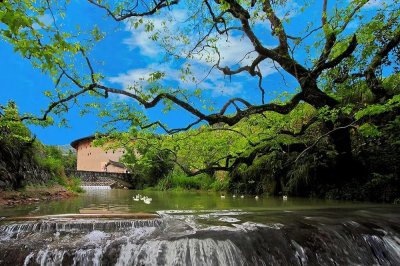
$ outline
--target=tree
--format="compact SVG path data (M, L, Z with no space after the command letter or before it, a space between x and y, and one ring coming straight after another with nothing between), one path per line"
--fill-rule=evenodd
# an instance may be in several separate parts
M0 5L0 18L5 27L1 32L2 37L12 44L18 52L54 78L55 90L46 92L53 101L40 119L31 115L23 116L21 120L49 121L50 113L59 114L69 110L71 104L85 94L106 98L112 93L128 97L132 102L117 103L114 110L101 110L100 115L113 117L111 121L129 121L131 132L160 127L170 134L190 129L204 122L212 126L223 124L233 126L250 117L255 116L263 119L274 113L288 115L301 104L306 103L325 116L313 116L294 131L282 130L274 133L296 136L303 134L311 125L322 122L321 136L329 137L338 154L337 161L344 166L352 162L350 129L364 124L367 117L397 108L399 104L397 92L385 86L382 69L394 75L399 62L395 52L399 49L400 35L398 20L400 9L398 0L386 2L372 15L364 12L370 1L366 0L345 1L334 5L325 0L321 4L304 2L305 7L320 8L320 23L305 26L302 33L295 36L288 33L289 17L278 13L292 1L260 1L232 0L174 1L158 0L148 4L144 1L122 2L87 0L96 8L102 8L112 20L128 22L135 28L143 26L153 40L160 43L171 56L183 60L187 59L212 61L212 69L218 69L222 75L230 77L246 74L257 79L260 93L260 103L237 97L230 99L217 111L203 110L198 104L204 95L201 90L191 90L176 86L165 86L161 81L168 75L162 71L157 71L144 78L145 85L138 81L123 90L103 84L104 79L90 59L90 47L104 36L99 28L95 28L90 32L91 40L86 42L73 33L63 32L54 19L53 10L63 5L52 1L42 1L36 4L31 1L20 1L6 1ZM264 62L277 68L285 78L289 77L297 82L298 88L287 100L265 102ZM147 109L163 104L167 110L176 106L185 110L197 118L184 128L170 129L160 121L150 121L135 103ZM221 40L233 38L238 36L252 44L244 64L223 65ZM161 30L167 30L169 24L164 21L158 29L150 18L164 15L166 11L177 9L181 4L190 12L183 27L175 30L174 40L161 34ZM225 164L211 164L211 169L229 169L242 162L250 163L258 156L268 151L264 145L255 145L252 151L244 157L240 154L225 154ZM367 107L354 101L347 102L354 84L361 86L372 95ZM186 80L198 80L189 64L182 64L182 78ZM45 25L36 17L46 12L53 14L54 24L50 26ZM305 151L304 144L293 143L281 149ZM75 65L84 62L88 74L76 70ZM277 43L273 46L264 44L267 37ZM260 24L270 26L270 31L259 28ZM355 29L350 27L353 23L359 24ZM120 141L124 141L124 136L119 136Z
M22 145L34 142L34 137L32 140L31 134L28 128L24 124L19 121L20 115L16 105L14 102L10 101L6 106L0 106L1 110L0 115L0 142L7 143L11 145Z

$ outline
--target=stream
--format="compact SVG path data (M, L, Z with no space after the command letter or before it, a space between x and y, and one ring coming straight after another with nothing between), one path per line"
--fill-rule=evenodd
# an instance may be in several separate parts
M290 198L261 197L257 200L249 195L244 197L207 192L165 192L118 190L92 190L74 199L1 209L0 214L0 265L400 265L400 206L392 205L360 203ZM151 198L151 203L134 199L138 194ZM153 214L156 218L149 218L142 214ZM140 214L136 219L126 217L132 215ZM94 218L90 215L98 215L103 218Z

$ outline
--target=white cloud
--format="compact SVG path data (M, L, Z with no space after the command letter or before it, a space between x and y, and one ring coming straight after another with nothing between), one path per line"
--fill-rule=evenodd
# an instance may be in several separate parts
M163 81L167 84L171 81L178 83L180 87L192 89L199 87L203 89L211 91L213 96L217 96L221 95L232 96L242 93L244 84L249 76L247 72L240 73L241 81L232 81L228 78L225 78L221 71L215 69L208 73L210 69L218 60L218 55L214 49L207 48L202 50L200 54L195 54L184 62L191 64L191 69L196 80L192 80L182 81L179 69L183 64L179 66L165 64L149 64L146 68L132 69L113 77L109 78L109 82L121 85L125 89L137 85L136 87L144 86L149 74L155 71L161 71L167 73ZM154 18L147 18L146 21L152 23L156 31L150 32L146 32L145 27L141 25L135 29L132 25L133 21L126 24L126 30L130 33L129 37L123 40L123 43L127 45L129 49L138 49L140 54L154 60L163 56L165 50L158 44L151 39L151 35L156 32L160 35L160 39L174 33L180 32L181 22L185 21L188 16L187 10L176 9L172 11L167 11L167 15ZM246 36L218 36L217 41L214 43L220 54L220 67L228 66L232 69L251 64L257 55L252 44ZM273 66L272 61L264 60L259 66L264 77L277 71ZM287 7L279 11L279 16L284 17L293 16L293 11L298 7L295 2L289 1ZM187 46L180 46L187 48L177 51L181 57L185 58L188 53ZM190 47L194 46L197 40L194 35L190 40L192 42Z
M154 57L159 56L161 52L163 52L161 47L156 42L151 39L151 36L156 33L161 34L168 34L169 31L173 32L177 24L185 19L186 11L177 9L167 13L165 17L160 16L156 18L146 18L143 23L136 28L132 25L137 21L135 20L128 21L125 25L125 30L130 32L130 37L123 40L123 43L127 45L131 50L135 49L139 49L140 53L145 56L150 57ZM145 24L150 24L154 25L154 31L146 31ZM159 36L162 38L166 36ZM168 25L164 24L167 23Z
M393 4L395 2L392 0L369 0L363 7L367 9L371 9L382 8L385 6ZM354 2L354 0L349 0L349 2Z
M156 43L151 40L150 39L148 35L145 31L139 31L129 37L122 42L127 45L131 50L135 48L139 48L142 55L147 55L145 56L153 57L158 55L160 50Z
M199 88L206 90L211 91L212 96L221 96L219 95L231 96L236 95L242 92L243 85L239 82L231 82L228 78L224 78L222 74L217 70L215 69L209 72L210 68L209 66L200 64L194 64L191 66L191 70L196 80L189 78L185 80L181 79L182 74L178 69L166 64L150 64L145 68L133 69L108 79L109 83L119 84L123 89L128 90L134 89L139 90L143 89L146 85L146 81L150 76L150 74L156 71L161 71L165 73L165 77L161 82L165 85L169 85L173 82L175 82L182 88L192 90ZM121 97L117 99L126 99L126 97Z
M162 82L165 84L170 84L170 82L176 82L181 88L192 89L199 88L210 91L213 97L224 95L225 96L233 96L243 93L243 83L247 81L247 78L256 79L252 77L246 72L240 74L241 81L231 81L229 77L225 77L221 71L217 69L210 70L217 60L217 54L209 49L208 54L212 60L211 63L198 55L191 60L185 61L191 65L190 69L195 80L189 78L185 80L181 79L182 74L179 69L185 66L183 64L179 66L165 63L161 64L153 63L144 68L132 69L128 71L109 78L108 81L112 83L118 84L125 89L132 87L140 88L145 86L150 74L156 71L160 71L165 73L165 77ZM227 40L221 38L217 43L218 48L221 52L221 67L229 66L233 69L241 66L250 64L255 57L255 53L251 53L246 56L247 53L252 51L252 46L250 42L239 37L231 37ZM262 75L265 77L277 71L271 60L265 60L259 64Z
M369 0L363 7L363 9L367 11L371 11L371 9L376 9L383 8L386 6L393 4L395 2L392 0ZM362 19L357 19L359 20L354 20L349 23L347 27L349 29L357 29L362 21ZM355 0L349 0L348 2L350 3L354 1Z
M301 7L299 4L292 0L289 0L282 6L277 9L276 14L280 19L288 19L294 17L298 14L300 13Z
M226 79L224 79L215 75L212 75L207 79L200 83L198 86L204 90L206 90L211 91L211 95L214 97L221 96L233 96L238 95L243 93L243 84L240 82L231 82Z
M148 79L150 74L150 73L155 72L148 68L140 68L138 69L132 69L125 73L121 73L116 76L112 77L111 77L107 80L112 83L120 84L124 89L126 89L136 84L140 84L142 83L144 79Z
M301 7L300 5L293 0L288 0L285 4L281 5L274 9L275 12L277 17L283 21L289 19L290 19L296 16L300 13ZM264 19L260 19L255 21L255 25L261 26L265 29L269 31L271 31L271 24L269 20L265 17ZM259 10L252 10L250 11L252 12L258 11Z
M219 66L223 68L224 67L228 67L232 70L236 69L243 66L250 66L255 59L257 54L254 50L253 46L247 37L237 36L229 36L229 38L219 38L215 45L218 50L220 55L220 59ZM214 66L218 61L218 54L215 49L207 48L203 50L202 54L196 54L192 57L198 64L202 64L208 67ZM262 75L265 77L277 71L274 67L271 60L263 60L259 65ZM243 72L238 75L243 76L249 75L247 72ZM222 75L222 72L217 72L221 75Z
M369 2L365 4L365 7L368 8L375 8L382 7L385 2L387 2L387 0L370 0Z
M251 43L247 38L239 36L229 36L228 38L224 37L220 38L216 41L215 45L220 54L220 66L227 66L239 64L240 65L246 65L254 55L250 54L254 49ZM205 48L201 53L192 55L194 59L201 63L213 66L218 60L218 54L215 49L209 48ZM183 52L186 54L188 52Z
M39 15L38 20L46 26L49 26L54 23L53 18L50 14L45 14L40 16ZM36 30L41 28L38 23L34 23L33 26L34 30L35 28Z
M206 81L204 89L209 90L212 92L212 96L214 97L221 96L234 96L243 93L243 84L238 82L229 82L229 83L222 81L217 81L211 83L207 82Z
M171 81L175 81L179 83L179 85L183 85L180 78L180 74L179 70L173 68L169 65L164 63L165 64L157 64L150 64L144 68L138 68L129 70L125 73L121 73L116 76L108 78L108 82L120 85L123 89L127 90L140 91L145 88L152 73L159 72L165 73L165 77L160 80L161 83L166 84Z
M255 59L256 53L254 52L254 47L247 37L243 36L226 36L222 37L219 37L215 44L221 56L220 65L223 66L240 66L249 65ZM151 39L151 35L155 32L146 32L143 25L135 29L130 23L126 24L126 28L130 33L130 37L123 40L123 43L127 45L131 49L139 49L141 54L150 58L160 57L163 55L164 51L162 47ZM155 29L157 29L159 34L163 34L167 35L178 31L180 22L185 21L188 16L187 12L184 10L176 9L167 13L169 14L164 19L158 18L150 18L147 21L153 24ZM208 48L203 50L200 54L195 54L192 58L198 63L212 66L217 62L218 56L214 49ZM186 57L189 51L182 49L179 56ZM191 38L192 43L185 47L190 47L189 49L195 45L196 38ZM272 73L269 71L262 71L266 74ZM164 25L165 21L167 21L168 25ZM160 36L161 39L166 36Z
M50 26L53 22L53 17L49 14L45 14L39 17L39 21L48 26L49 24Z

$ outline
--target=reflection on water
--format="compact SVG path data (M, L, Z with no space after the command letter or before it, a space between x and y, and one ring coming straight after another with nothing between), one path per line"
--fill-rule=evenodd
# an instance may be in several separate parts
M237 197L233 197L233 195L225 195L225 199L221 197L220 193L210 192L172 192L150 191L116 190L91 190L77 197L70 199L36 204L32 205L0 209L0 216L14 216L60 214L71 213L124 213L147 212L154 213L161 210L241 210L245 211L282 210L286 211L312 209L339 208L362 208L375 207L384 208L391 205L366 204L347 202L330 201L314 199L290 198L287 200L275 197L260 197L257 201L253 196ZM145 200L134 200L139 193L141 197L151 198L152 200L146 204Z

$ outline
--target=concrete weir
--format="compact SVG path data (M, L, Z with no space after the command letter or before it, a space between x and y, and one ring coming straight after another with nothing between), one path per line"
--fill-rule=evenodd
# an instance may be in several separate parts
M112 188L118 187L120 188L125 187L130 188L134 188L135 181L134 176L130 173L114 173L106 172L84 171L70 170L66 170L66 175L70 177L76 177L82 180L82 186L108 186Z
M80 186L82 189L87 190L107 190L111 189L111 186L101 185L84 185Z
M135 220L148 219L156 219L161 217L157 214L149 213L130 213L114 212L110 213L104 212L105 213L100 212L96 213L90 213L68 214L53 215L35 216L30 216L10 217L6 217L1 221L29 221L54 220L77 219L131 219Z

